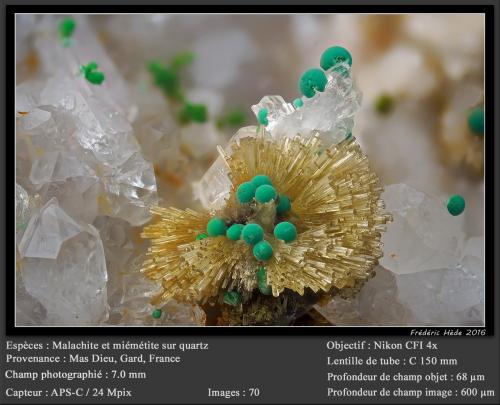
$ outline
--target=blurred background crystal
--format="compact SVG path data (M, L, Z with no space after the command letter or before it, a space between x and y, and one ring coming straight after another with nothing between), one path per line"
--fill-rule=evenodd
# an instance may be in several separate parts
M256 116L263 107L268 111L266 130L274 137L319 134L327 146L342 141L350 132L358 140L386 189L383 196L394 219L383 239L385 255L373 276L353 298L338 297L318 310L334 325L482 325L484 316L484 221L483 138L472 134L467 124L468 111L484 102L484 16L471 14L342 15L114 15L72 16L77 24L69 42L63 45L57 26L65 16L19 14L16 18L16 317L17 325L204 325L206 317L201 307L170 301L158 309L149 304L159 285L143 277L139 270L147 244L140 238L141 227L150 219L149 207L154 204L213 209L220 208L231 187L222 159L218 158L217 145L229 152L228 141L257 134ZM292 100L301 96L296 83L304 70L318 66L321 52L334 44L346 47L353 57L353 66L343 74L331 68L326 90L309 99L302 96L303 107L295 108ZM158 85L147 65L153 60L162 62L168 71L176 62L183 64L172 77L182 91L182 98L206 109L196 120L181 119L182 103ZM106 77L102 85L94 85L83 78L79 67L95 60ZM445 208L448 196L460 193L466 200L465 213L454 218ZM163 311L159 319L150 316L155 308Z

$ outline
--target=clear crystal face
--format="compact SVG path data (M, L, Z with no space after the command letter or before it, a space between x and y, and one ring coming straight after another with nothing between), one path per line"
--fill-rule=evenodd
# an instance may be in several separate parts
M35 86L31 97L22 96L21 102L25 104L17 108L26 106L32 108L26 117L20 117L21 122L40 106L51 111L49 123L35 127L24 128L18 135L20 142L27 144L33 155L29 179L35 191L41 194L46 202L52 197L57 197L61 205L72 215L91 223L98 214L115 215L129 221L135 225L143 224L150 218L148 206L156 201L156 180L152 164L144 159L130 123L117 111L96 96L83 94L77 83L78 78L68 78L62 79L53 79L48 81L42 90ZM24 84L21 92L27 92Z
M209 169L204 174L199 181L193 182L193 193L195 198L200 201L203 207L209 210L216 210L222 208L229 193L232 184L228 176L227 168L222 158L218 157ZM239 141L238 139L249 137L255 137L257 132L257 127L250 126L239 129L229 142L225 150L228 153L230 153L231 143Z
M394 219L382 238L385 253L376 272L375 277L367 282L356 296L350 299L335 298L328 306L316 308L333 323L339 325L360 325L364 324L383 325L482 325L484 321L484 237L471 237L465 242L464 222L462 217L454 217L449 214L444 202L423 193L404 184L395 184L386 187L383 197Z
M484 238L471 238L467 243L466 251L457 264L446 268L405 275L397 277L399 299L403 304L411 309L417 324L432 325L482 325L484 321L484 260L482 249Z
M107 275L103 246L97 230L93 226L75 222L59 206L54 197L36 214L31 219L18 249L23 260L20 272L25 290L42 304L47 313L47 323L57 325L93 325L102 323L107 317L108 308L106 291Z
M376 276L367 282L356 296L348 299L336 297L327 305L315 308L335 325L447 325L451 326L462 325L479 326L484 324L484 259L483 254L484 238L473 237L467 242L464 254L455 265L450 267L404 274L396 274L380 266L376 270Z
M20 271L17 271L16 276L16 325L23 326L38 326L47 324L47 312L44 306L35 298L26 291Z
M455 265L459 259L463 248L465 237L463 217L452 217L446 209L446 202L428 196L423 193L404 184L394 184L386 187L383 196L387 209L393 214L393 221L382 238L384 245L384 256L380 261L381 265L397 274L405 274L451 267Z
M299 134L304 137L308 137L318 132L326 148L341 141L351 132L354 124L354 116L361 104L361 93L357 88L351 75L350 67L346 64L340 64L327 71L327 84L323 92L318 92L311 98L302 97L303 105L298 108L287 102L280 96L264 96L257 105L252 106L252 110L257 117L261 109L266 109L268 122L266 129L274 138L291 137Z
M17 131L18 175L26 189L16 184L16 225L19 257L18 290L18 324L77 325L98 325L108 321L107 279L108 275L104 250L100 235L91 223L105 215L123 219L125 224L141 225L150 219L149 206L156 201L156 181L152 164L142 156L130 120L134 105L125 82L83 17L77 21L79 34L85 41L75 39L71 47L54 46L54 38L38 35L34 45L48 79L41 81L25 81L16 88ZM98 59L100 67L109 76L105 88L89 85L79 74L78 65L89 62L85 58ZM46 29L57 23L54 17L37 18L34 31ZM30 304L34 313L27 312Z
M79 66L94 61L98 62L100 69L106 73L106 87L89 85L85 80L76 81L79 91L86 95L94 94L97 99L104 100L106 105L110 106L124 117L131 119L136 109L134 101L130 96L129 89L122 75L104 48L85 16L73 16L78 28L72 39L71 46L67 47L59 46L58 38L46 33L55 33L53 28L57 26L59 19L56 15L45 15L38 18L34 30L35 35L34 46L40 58L41 68L48 77L70 77L75 78L80 75ZM72 97L60 100L70 107Z
M332 301L326 306L316 306L317 310L331 322L335 325L404 325L411 324L412 316L411 311L399 301L398 294L397 278L394 274L381 266L378 266L375 270L375 276L367 282L356 296L350 298L334 297Z
M26 191L26 190L16 183L16 243L19 243L26 229L34 207L34 201L30 197Z
M43 207L40 213L31 218L24 235L19 245L19 249L20 253L23 258L33 258L56 259L59 254L61 246L64 242L82 231L82 227L78 224L61 209L60 209L57 201L54 197Z

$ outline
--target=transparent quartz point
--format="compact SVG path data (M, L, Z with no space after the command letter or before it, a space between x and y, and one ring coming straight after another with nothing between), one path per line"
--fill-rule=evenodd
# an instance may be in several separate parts
M272 96L264 96L261 100L257 105L253 105L251 108L257 118L261 109L265 109L267 112L267 119L269 123L266 127L266 130L272 134L274 129L279 122L279 121L295 111L294 107L291 103L287 103L282 97L278 95Z
M47 314L47 323L51 325L97 325L105 321L108 315L107 292L106 293L107 273L103 246L98 232L93 226L73 220L59 206L57 201L54 197L31 219L19 245L21 260L21 274L26 292L41 303Z
M354 115L360 107L362 97L353 80L350 68L347 64L338 64L326 72L328 82L323 92L317 92L312 98L302 97L303 106L296 108L291 104L286 102L281 96L264 96L260 102L252 107L252 110L257 117L260 110L265 108L267 112L268 124L265 129L275 138L290 137L298 134L304 137L311 137L315 132L319 134L326 147L341 141L351 132L354 124Z
M53 197L58 198L61 207L74 218L91 223L98 214L112 215L128 220L134 225L144 224L150 218L149 207L156 199L156 180L152 164L143 157L131 125L124 116L105 100L87 92L82 88L81 77L50 78L41 86L34 83L30 90L27 84L20 85L19 92L22 96L19 105L31 109L29 114L18 118L21 126L37 108L50 110L50 123L21 131L18 135L21 146L25 148L31 163L29 181L35 190L40 193L46 202Z
M229 195L232 184L228 176L227 168L222 157L220 155L208 170L204 174L200 181L193 183L193 193L196 199L200 201L204 208L211 210L216 210L223 207L226 199ZM257 133L257 126L248 126L240 129L230 140L225 150L226 154L231 152L231 144L243 138L250 137L255 137Z

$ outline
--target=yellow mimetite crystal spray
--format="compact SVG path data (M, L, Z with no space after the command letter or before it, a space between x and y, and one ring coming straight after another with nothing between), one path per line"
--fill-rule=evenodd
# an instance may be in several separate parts
M152 240L142 270L147 277L161 282L162 292L153 299L153 304L160 304L169 299L202 303L211 302L229 306L243 314L241 319L247 323L272 322L271 312L275 309L286 311L288 298L299 301L301 297L317 300L323 295L331 295L343 289L355 289L370 277L382 254L381 234L390 218L380 197L382 190L378 176L371 169L367 158L349 132L341 142L326 148L317 132L275 139L266 129L268 114L257 132L248 132L248 137L241 137L229 145L228 152L219 148L231 186L223 207L214 212L154 207L151 211L155 215L151 223L143 229L142 237ZM307 71L298 83L306 98L313 98L316 91L324 91L327 85L317 68L313 73ZM343 48L335 47L326 51L321 63L324 69L338 70L336 63L351 63L350 55ZM260 304L268 310L260 311Z
M380 237L390 216L383 212L383 203L379 198L382 191L377 175L369 167L368 160L353 137L317 155L322 143L316 136L305 140L299 137L272 142L263 130L257 137L244 138L232 147L232 155L222 155L228 167L233 187L225 208L215 215L230 224L246 214L249 208L238 203L234 197L238 185L263 172L271 178L279 193L287 195L292 202L292 209L287 215L297 227L298 233L296 240L288 244L269 236L268 240L273 247L273 256L266 264L268 281L274 296L278 296L286 287L302 295L306 287L315 292L354 286L357 280L366 279L382 254ZM196 235L205 231L212 214L172 208L153 208L152 213L156 215L153 223L145 227L142 236L151 239L151 245L142 271L152 279L162 280L163 292L157 300L172 298L205 302L211 297L216 297L222 289L238 287L248 291L256 287L256 273L260 266L243 241L233 241L224 236L211 237L196 241Z

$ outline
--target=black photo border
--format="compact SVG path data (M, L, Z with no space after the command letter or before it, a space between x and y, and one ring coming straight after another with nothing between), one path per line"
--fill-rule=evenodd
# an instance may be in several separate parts
M311 2L301 5L288 2L260 2L248 3L220 1L216 5L198 4L185 1L180 4L154 4L150 0L140 4L123 4L126 2L91 3L66 5L62 2L52 1L50 5L31 4L27 1L6 1L5 10L5 115L4 147L5 165L5 226L2 230L5 242L5 330L7 335L26 336L40 335L67 336L106 335L152 336L237 335L340 336L344 335L367 336L410 336L411 331L439 331L441 336L445 330L459 330L464 337L469 329L485 330L486 337L495 335L495 312L498 317L498 298L494 294L500 292L498 281L498 250L495 243L498 227L498 178L498 163L494 158L500 159L494 135L498 135L498 122L494 112L498 110L497 82L494 76L499 69L497 55L498 39L495 32L498 27L498 5L492 1L478 1L470 0L469 4L461 4L457 1L423 2L411 1L377 4L368 1L328 2ZM187 13L191 12L212 14L227 13L312 13L485 13L485 114L486 118L485 151L485 327L362 326L358 327L343 326L257 327L186 326L158 327L101 326L71 327L15 326L15 239L10 236L15 228L15 137L15 75L14 53L15 49L15 13L60 13L64 14L85 13L121 14L126 13Z

